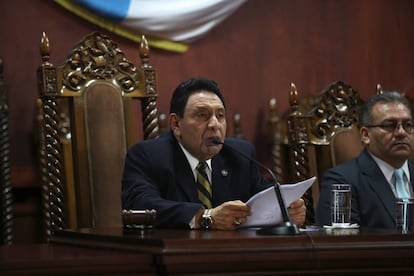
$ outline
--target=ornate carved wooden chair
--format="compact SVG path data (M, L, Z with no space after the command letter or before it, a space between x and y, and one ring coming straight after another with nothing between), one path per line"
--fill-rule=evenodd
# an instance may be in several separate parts
M269 102L268 117L268 134L271 151L271 169L278 179L279 182L283 183L288 181L286 173L286 168L288 167L288 163L286 162L288 159L286 155L287 153L287 144L286 125L284 120L280 117L278 112L277 101L275 98L271 98Z
M290 100L291 112L288 117L287 123L289 144L291 148L290 153L291 175L294 181L302 180L315 175L319 180L325 170L358 155L362 149L362 145L359 138L359 131L358 127L359 115L363 102L360 97L358 91L354 90L351 86L340 81L329 84L314 100L311 110L305 114L299 109L300 101L295 85L291 85ZM317 202L319 197L319 183L315 182L311 189L305 195L305 201L308 208L307 221L310 223L314 222L314 206Z
M159 133L156 101L157 97L156 72L149 63L149 49L147 41L143 35L139 50L142 65L137 68L108 36L98 33L92 33L81 40L73 49L62 66L55 66L49 62L50 50L48 37L43 33L40 49L42 63L38 70L38 75L41 113L40 166L43 189L43 204L45 216L45 233L47 239L55 230L69 228L121 226L121 181L124 157L128 148L137 141L157 137ZM136 112L138 99L141 103L142 118ZM139 137L139 127L142 123L143 137Z
M9 130L8 92L3 72L3 62L0 58L0 193L1 191L0 200L0 210L1 214L0 219L0 244L12 244L13 212L13 203L11 179L10 149Z
M290 155L291 147L288 138L287 123L289 114L285 114L279 115L276 97L269 100L268 117L268 130L267 137L269 137L271 152L271 165L273 172L277 175L278 179L281 183L287 183L296 181L296 177L292 177L292 167L290 163ZM308 112L311 108L315 99L311 96L306 97L302 97L300 103L297 107L298 111L303 114ZM296 89L294 84L291 84L291 89Z

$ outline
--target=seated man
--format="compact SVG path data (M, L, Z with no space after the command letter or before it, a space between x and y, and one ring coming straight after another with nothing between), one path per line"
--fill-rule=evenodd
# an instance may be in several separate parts
M414 132L412 112L408 100L401 94L394 91L373 96L364 105L360 119L361 128L360 133L364 149L357 158L327 170L322 177L320 197L316 212L316 223L323 225L331 225L330 204L330 185L334 183L346 183L351 184L352 197L351 202L351 223L357 223L362 227L385 228L392 229L396 228L395 215L395 203L397 198L404 198L413 196L413 182L410 178L414 176L414 164L407 160L414 149ZM403 172L403 179L401 187L397 186L394 171L401 168Z
M250 214L250 207L244 203L256 193L273 184L266 180L254 163L218 144L213 143L212 139L218 139L238 149L252 158L256 155L252 145L244 140L232 138L225 138L226 130L226 108L224 98L217 84L213 81L201 78L187 80L179 85L174 92L170 105L169 121L171 129L156 139L146 140L135 145L127 152L122 183L122 204L124 209L153 209L157 210L156 221L156 227L190 229L213 229L232 230L245 222ZM293 222L299 225L303 223L305 219L306 208L302 199L298 199L287 208ZM205 164L208 168L203 170L204 175L199 176L197 171L200 162ZM207 185L199 189L198 182Z

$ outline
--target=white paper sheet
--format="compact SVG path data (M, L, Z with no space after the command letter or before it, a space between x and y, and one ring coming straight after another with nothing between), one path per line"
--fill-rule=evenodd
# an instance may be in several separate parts
M247 221L240 226L240 228L262 227L265 226L274 225L282 222L283 220L280 207L276 195L274 187L273 186L258 193L249 199L246 204L251 207L252 215L247 217ZM281 191L287 207L294 201L300 198L313 183L317 177L313 177L306 180L293 184L284 184L280 185Z

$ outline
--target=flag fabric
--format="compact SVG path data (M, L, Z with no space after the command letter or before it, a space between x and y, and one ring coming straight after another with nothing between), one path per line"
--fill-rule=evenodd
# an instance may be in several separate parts
M140 41L141 34L145 34L151 46L178 52L185 52L191 43L204 36L212 29L228 17L247 0L104 0L55 0L56 3L83 18L99 26L117 34L135 41Z

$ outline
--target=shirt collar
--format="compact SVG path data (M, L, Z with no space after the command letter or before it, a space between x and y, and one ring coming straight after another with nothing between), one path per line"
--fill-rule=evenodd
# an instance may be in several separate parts
M179 144L185 155L190 165L190 166L194 173L196 169L196 167L200 161L188 152L180 142ZM211 159L207 160L205 160L207 164L210 171L211 171Z
M396 168L393 167L386 162L369 152L369 153L373 158L381 170L388 182L392 183L392 179L394 171ZM402 167L400 168L402 168L404 172L406 177L407 177L408 181L410 181L410 176L408 166L408 161L405 161Z

